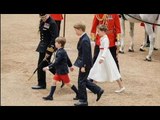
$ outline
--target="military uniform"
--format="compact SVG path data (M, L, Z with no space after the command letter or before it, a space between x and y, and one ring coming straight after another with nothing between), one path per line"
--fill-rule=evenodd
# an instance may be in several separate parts
M43 62L39 68L37 73L38 77L38 86L41 86L41 88L46 88L46 73L42 70L44 66L45 67L48 66L49 63L51 58L52 53L55 51L55 40L58 36L58 30L56 22L50 17L44 22L41 20L40 21L39 29L40 33L40 42L36 50L38 53L39 51L39 56L38 65L42 62L46 55L46 53L50 55L47 59L47 60ZM51 72L54 74L55 72L52 68ZM33 86L32 88L34 89Z

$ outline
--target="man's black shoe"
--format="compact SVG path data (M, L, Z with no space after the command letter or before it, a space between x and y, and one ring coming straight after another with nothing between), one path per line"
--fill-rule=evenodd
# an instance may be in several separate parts
M88 106L88 102L78 102L73 105L75 106Z
M97 93L97 97L96 101L98 101L101 97L104 92L104 90L100 90L98 94Z
M32 89L46 89L46 86L42 86L36 85L38 86L32 86Z
M78 96L77 95L74 99L73 97L73 100L79 100Z

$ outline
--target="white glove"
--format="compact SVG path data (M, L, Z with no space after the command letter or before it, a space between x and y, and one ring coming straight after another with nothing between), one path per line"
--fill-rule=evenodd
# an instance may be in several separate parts
M121 44L120 40L119 42L118 40L115 44L117 45L115 46L120 46Z

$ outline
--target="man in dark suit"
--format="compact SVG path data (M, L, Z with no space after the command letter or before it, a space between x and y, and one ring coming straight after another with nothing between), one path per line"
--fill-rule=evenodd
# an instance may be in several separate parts
M78 51L78 55L77 59L74 64L75 66L79 67L78 85L79 96L78 99L80 101L74 104L76 106L88 106L88 104L86 88L90 89L94 94L97 94L97 101L99 100L104 91L98 86L92 82L88 80L87 79L89 72L92 66L92 58L91 47L90 40L88 36L85 32L86 27L85 26L84 24L80 23L76 24L75 23L74 27L77 35L80 36L79 43L78 41L77 47Z
M36 50L36 51L40 53L39 54L38 67L39 67L37 72L38 80L38 85L32 87L32 89L45 89L46 87L46 73L41 69L44 67L48 65L50 61L52 53L55 51L55 40L58 36L58 30L56 22L48 15L50 14L39 14L40 18L41 18L39 26L40 38L40 42ZM51 70L50 71L54 74L55 74L55 70L53 69Z

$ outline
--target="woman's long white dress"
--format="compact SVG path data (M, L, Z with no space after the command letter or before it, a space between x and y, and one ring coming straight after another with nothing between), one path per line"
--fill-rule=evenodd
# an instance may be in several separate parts
M121 76L119 72L115 62L110 52L109 47L109 40L107 35L103 35L105 36L101 37L100 41L101 43L100 47L100 51L96 60L93 66L90 71L88 78L92 79L98 82L104 82L108 81L112 82L116 80L118 80L122 77ZM99 64L100 59L104 59L103 63Z

